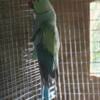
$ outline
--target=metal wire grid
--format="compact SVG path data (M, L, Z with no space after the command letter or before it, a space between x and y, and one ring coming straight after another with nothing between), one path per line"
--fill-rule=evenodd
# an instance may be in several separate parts
M59 86L59 96L60 100L99 100L100 96L100 79L95 77L90 77L90 61L89 54L90 56L89 41L89 33L90 35L89 29L90 13L89 9L90 1L86 0L69 0L71 1L65 0L67 1L63 0L57 4L58 18L59 19L58 22L61 40L61 49L60 53L61 58L59 70L59 76L60 74L59 81L60 79Z
M33 60L32 61L32 56L30 50L29 52L28 48L32 48L28 44L30 40L30 36L32 32L32 20L31 13L26 11L27 9L27 1L23 0L1 0L0 3L0 100L37 100L37 98L40 98L41 81L40 76L38 65L38 62Z
M83 1L84 0L58 0L54 5L57 13L58 23L59 30L61 39L60 62L59 70L58 89L58 95L57 100L99 100L100 90L100 79L98 78L93 78L93 76L90 80L89 69L89 51L90 53L89 46L89 3L91 3L87 0ZM38 66L37 61L33 63L29 61L29 58L27 64L23 61L23 57L22 55L24 50L28 48L28 43L30 40L31 35L32 31L32 16L30 11L28 10L27 5L27 1L23 0L1 0L0 3L0 12L2 12L0 16L0 70L0 99L7 100L37 100L37 96L34 99L34 96L39 94L40 93L37 92L40 87L39 83L34 75L35 65ZM34 84L34 80L35 80L35 84L39 86L32 85ZM39 70L37 68L37 75Z

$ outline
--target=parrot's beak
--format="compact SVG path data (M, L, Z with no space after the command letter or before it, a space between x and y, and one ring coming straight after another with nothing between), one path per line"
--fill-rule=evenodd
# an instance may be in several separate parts
M34 4L35 0L29 0L28 3L29 8L34 8Z

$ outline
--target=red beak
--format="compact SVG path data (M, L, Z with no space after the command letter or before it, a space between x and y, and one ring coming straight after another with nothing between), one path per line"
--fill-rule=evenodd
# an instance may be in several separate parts
M33 8L33 2L35 1L29 0L28 2L28 6L31 8Z

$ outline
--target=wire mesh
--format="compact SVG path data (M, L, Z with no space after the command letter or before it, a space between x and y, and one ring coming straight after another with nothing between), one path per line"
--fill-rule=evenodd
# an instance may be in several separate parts
M40 99L41 92L40 94L41 86L41 80L39 71L38 66L38 61L32 59L32 55L30 52L30 45L29 45L32 35L33 28L32 21L32 11L28 8L27 4L28 0L0 0L0 100L38 100L39 97ZM90 37L89 39L90 33L89 27L90 21L90 3L94 0L58 0L54 2L54 6L57 14L58 24L61 41L60 57L59 64L58 73L59 77L58 78L58 91L57 100L99 100L100 96L100 78L94 77L90 77L90 42L89 44Z
M23 0L19 1L21 0L1 0L0 3L0 100L32 100L38 98L40 98L41 81L40 76L37 60L33 60L32 57L31 51L30 51L32 47L29 47L32 45L29 45L30 41L30 36L32 32L32 21L31 12L27 12L27 1Z

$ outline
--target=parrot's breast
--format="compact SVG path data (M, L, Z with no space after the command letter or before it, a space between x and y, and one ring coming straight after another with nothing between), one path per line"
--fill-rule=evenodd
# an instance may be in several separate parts
M56 16L54 10L51 10L47 12L42 14L37 15L37 21L38 19L40 26L39 24L40 28L40 34L42 34L41 42L46 49L52 54L56 54L54 53L58 50L56 49L59 49L59 35L58 30L56 24Z

